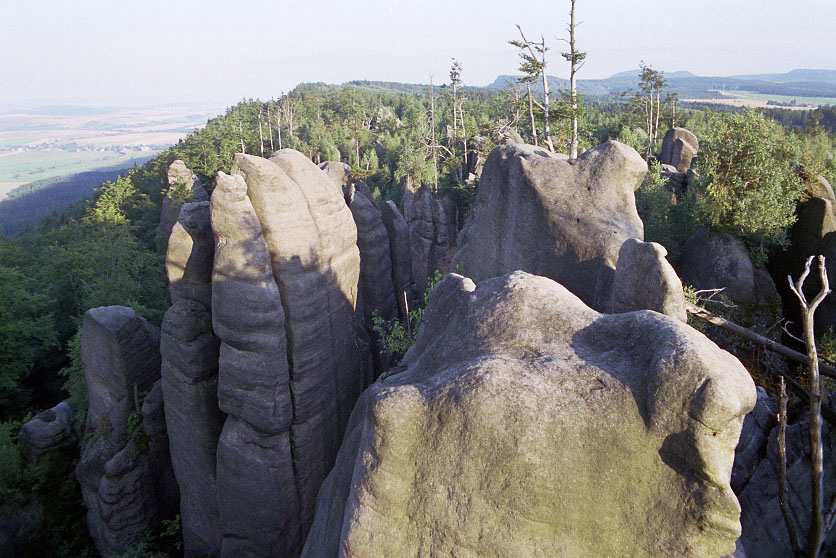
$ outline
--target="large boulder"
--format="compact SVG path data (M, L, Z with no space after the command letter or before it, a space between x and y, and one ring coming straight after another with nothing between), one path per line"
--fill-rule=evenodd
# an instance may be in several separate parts
M675 127L668 130L665 135L662 142L661 163L676 167L678 172L685 173L690 169L693 160L699 150L699 143L695 134L685 128Z
M755 290L755 268L745 243L738 237L702 226L684 243L679 264L680 276L684 282L698 290L721 289L724 296L737 303L756 303L757 294Z
M598 314L562 286L546 278L517 272L476 284L462 276L448 275L435 289L416 343L402 361L405 370L371 386L357 402L336 464L320 491L315 522L302 554L306 557L427 556L570 556L717 557L732 553L740 532L738 503L728 483L743 418L755 405L755 386L735 358L680 321L649 311L610 315Z
M814 191L822 197L813 196L798 204L797 211L798 219L789 232L791 247L783 256L779 272L783 277L790 275L796 280L804 269L805 263L808 257L818 255L825 256L829 282L832 288L836 283L836 200L831 199L832 191L826 182L819 182ZM832 330L836 334L836 297L832 294L825 298L816 313L816 333L822 334ZM783 297L788 301L788 319L801 324L798 302L794 295L787 290L785 282L781 284ZM810 301L821 288L817 266L814 262L814 268L805 283L805 291Z
M610 302L610 293L620 247L629 238L643 239L643 225L636 210L634 192L647 172L647 165L635 150L618 142L610 141L584 153L575 161L569 161L565 155L553 154L535 146L516 144L498 146L488 157L470 217L459 236L459 250L452 261L452 269L462 264L462 273L478 281L517 270L522 270L554 279L565 286L593 308L606 310Z
M171 164L167 172L167 179L169 188L162 200L159 228L165 238L168 238L177 219L181 207L184 203L208 201L208 194L195 174L187 167L183 161L178 159Z
M85 313L82 328L81 356L84 366L88 397L88 410L84 442L76 473L87 509L87 524L98 552L103 556L111 556L141 541L148 531L157 532L163 519L175 516L177 505L177 489L171 469L160 386L160 335L148 322L126 307L113 306L90 309Z
M67 468L71 463L74 456L77 441L73 431L73 412L70 406L65 402L61 402L56 406L41 413L25 423L20 430L18 437L18 444L22 455L28 463L49 467L66 472Z
M684 292L679 278L666 258L667 252L665 248L657 243L643 242L633 237L625 241L620 250L611 293L610 312L620 313L646 309L656 311L687 323Z

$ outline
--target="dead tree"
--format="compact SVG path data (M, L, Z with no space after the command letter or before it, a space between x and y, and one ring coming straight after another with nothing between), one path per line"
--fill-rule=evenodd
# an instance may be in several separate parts
M811 471L811 486L812 498L811 523L806 548L803 552L798 538L797 531L786 497L787 492L785 426L787 420L785 394L783 395L779 417L780 423L783 427L779 431L779 452L782 461L779 492L785 496L781 500L782 514L792 539L793 551L797 556L805 556L809 558L818 558L825 539L833 526L836 515L836 497L825 516L823 497L823 453L822 430L822 389L814 331L814 314L819 305L830 292L824 257L819 254L818 259L821 289L812 301L808 302L803 290L804 283L810 272L814 256L808 258L803 272L796 283L788 276L790 288L799 300L802 312L803 340L806 346L809 365L809 432Z

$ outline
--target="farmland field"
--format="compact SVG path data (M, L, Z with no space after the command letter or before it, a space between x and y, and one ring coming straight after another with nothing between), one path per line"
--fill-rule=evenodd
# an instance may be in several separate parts
M794 110L810 110L820 105L836 105L836 98L814 97L800 97L754 93L747 91L717 91L722 97L707 99L682 99L683 102L693 102L755 108L780 108ZM785 104L795 102L795 106L789 106ZM774 102L784 104L769 104L769 100Z
M178 105L173 106L133 108L93 109L82 107L47 107L14 113L0 114L0 200L17 187L39 180L68 175L105 167L111 168L121 165L129 168L136 159L141 159L167 148L222 111L224 107L204 105Z

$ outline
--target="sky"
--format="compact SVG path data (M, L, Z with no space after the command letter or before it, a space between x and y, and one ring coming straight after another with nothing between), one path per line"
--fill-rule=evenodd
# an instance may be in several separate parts
M543 36L550 47L547 74L568 77L568 65L559 55L567 46L570 0L414 0L406 3L398 0L199 0L3 0L0 39L0 108L61 104L124 106L187 102L233 104L243 98L273 99L302 82L342 83L355 79L421 83L448 83L451 58L460 60L466 85L487 85L499 75L517 73L517 49L506 42L518 38L517 23L530 38ZM664 72L687 70L699 75L781 73L796 68L836 69L836 0L699 0L687 3L664 3L658 0L576 0L577 47L589 54L578 78L594 79L637 68L641 60Z

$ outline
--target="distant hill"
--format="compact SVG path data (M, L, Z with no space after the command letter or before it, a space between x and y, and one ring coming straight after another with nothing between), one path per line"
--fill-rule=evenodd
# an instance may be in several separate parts
M664 76L667 81L666 91L670 93L676 93L682 98L717 98L723 95L717 91L744 91L758 94L812 97L836 97L836 70L797 69L783 74L766 74L731 76L698 76L686 71L665 72ZM617 73L605 79L578 79L578 93L591 97L614 97L631 89L635 91L638 85L640 70L636 69ZM568 80L548 75L550 89L567 88ZM502 88L516 76L502 75L487 87L494 88ZM541 93L542 85L534 89Z

